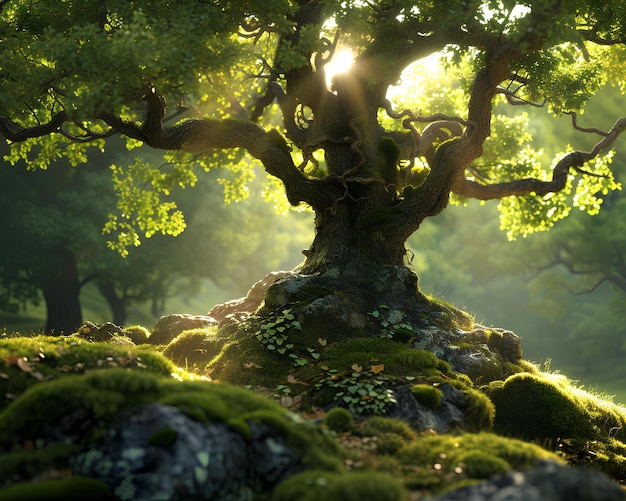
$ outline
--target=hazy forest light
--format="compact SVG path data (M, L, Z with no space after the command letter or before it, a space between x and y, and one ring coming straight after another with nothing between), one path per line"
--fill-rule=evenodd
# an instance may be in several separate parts
M347 48L343 48L336 51L332 58L324 68L326 73L326 85L330 89L333 78L337 75L348 71L354 62L354 55L351 49Z

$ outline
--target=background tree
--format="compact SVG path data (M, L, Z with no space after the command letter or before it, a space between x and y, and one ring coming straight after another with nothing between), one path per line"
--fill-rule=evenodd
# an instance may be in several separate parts
M38 300L41 291L47 307L46 332L70 332L81 323L82 317L79 296L81 287L93 277L93 269L85 271L85 264L92 263L98 252L104 245L100 230L112 205L106 203L106 194L101 190L102 172L94 168L88 171L80 172L59 164L47 172L39 171L28 172L16 169L0 169L0 181L2 188L0 195L0 206L3 216L0 226L0 237L3 243L0 252L0 282L3 292L2 309L15 310L20 303ZM114 202L111 189L108 202Z
M262 199L248 200L236 210L224 206L221 186L215 181L218 172L207 175L191 193L178 191L174 195L194 225L184 236L174 241L170 236L154 235L125 259L108 248L101 230L116 202L108 164L115 159L110 156L90 155L89 169L74 168L64 161L57 161L46 171L5 167L0 170L0 207L3 217L0 221L0 238L4 243L0 248L0 311L16 312L20 306L45 300L47 315L44 330L49 333L72 332L82 323L81 292L86 284L94 283L111 311L101 319L125 326L129 306L149 303L154 317L163 314L165 301L183 288L188 296L194 293L203 279L229 285L230 294L243 294L245 286L258 279L260 274L285 264L284 255L260 238L259 228L272 219L279 236L287 230L280 229L279 216ZM250 266L250 261L265 261L265 267ZM275 244L284 243L284 239L278 238ZM295 239L291 245L302 244ZM239 282L230 279L239 276Z
M452 195L483 200L498 199L510 237L547 228L568 214L572 205L597 213L602 195L617 187L609 169L610 156L603 156L626 126L625 118L599 128L581 128L575 114L605 81L623 79L624 2L601 5L591 1L508 3L461 0L448 2L445 9L432 2L391 1L378 3L273 0L257 5L247 2L66 2L13 0L2 4L0 31L3 63L0 97L0 131L13 145L10 161L28 160L30 168L44 167L59 155L80 162L89 143L101 147L109 136L118 134L169 153L170 169L164 172L140 163L113 171L121 209L105 226L117 235L115 246L122 251L139 240L139 234L179 233L185 225L176 206L159 199L177 185L195 184L197 177L189 165L192 160L205 168L226 162L237 176L227 186L233 197L239 196L252 168L250 156L280 181L291 205L306 204L315 211L315 238L300 270L350 284L350 292L379 290L376 300L408 308L420 301L413 278L404 272L405 242L427 218L442 212ZM565 151L549 166L541 163L527 133L519 133L524 121L495 113L495 104L545 103L556 114L572 111L573 127L598 136L590 151ZM415 97L423 106L420 112L400 109L386 98L389 90L412 63L444 50L450 73L459 77L457 109L437 108L445 87L436 94ZM354 59L350 70L327 81L329 63L342 46L351 49ZM177 122L167 113L166 104L188 108L189 118ZM283 136L275 127L275 104L281 111ZM399 271L390 279L389 269Z

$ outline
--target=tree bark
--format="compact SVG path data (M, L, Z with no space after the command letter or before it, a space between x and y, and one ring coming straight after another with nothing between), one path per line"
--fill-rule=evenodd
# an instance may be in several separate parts
M41 280L41 285L47 308L47 320L45 330L46 334L55 335L67 335L75 331L82 324L82 315L79 296L80 284L76 258L72 252L65 250L57 251L56 269L54 269Z
M100 293L106 300L112 315L112 322L119 327L125 325L127 313L126 306L126 302L124 297L120 297L115 290L114 285L109 280L100 280L98 283L98 289Z

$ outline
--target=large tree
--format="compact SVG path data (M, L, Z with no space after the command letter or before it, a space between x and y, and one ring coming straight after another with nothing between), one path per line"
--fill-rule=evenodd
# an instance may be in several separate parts
M626 3L584 0L515 2L452 0L446 2L393 0L379 2L326 0L209 1L7 0L0 5L0 131L13 146L12 161L26 160L30 168L45 168L51 159L65 155L78 164L89 144L102 147L113 134L127 137L131 148L139 142L167 152L170 168L162 171L139 163L114 172L121 212L112 215L106 227L118 236L115 245L121 249L157 232L177 233L184 227L178 209L160 199L176 184L193 184L196 178L190 165L230 164L234 176L223 183L234 198L241 194L255 161L280 182L291 205L308 204L315 213L315 238L299 271L334 278L352 293L376 289L379 303L408 307L420 300L415 278L405 268L405 243L425 219L441 212L452 197L502 200L503 220L512 236L546 228L567 214L572 204L597 212L602 194L617 187L609 170L610 157L602 157L626 126L626 119L615 117L599 128L583 127L575 114L606 81L623 83ZM523 122L496 114L497 104L547 106L554 114L571 113L573 126L599 138L589 151L567 150L550 165L542 165L518 126ZM389 90L407 75L409 66L436 53L443 53L448 74L458 79L456 88L442 87L423 96L413 96L421 108L403 109L389 99ZM330 76L332 58L342 49L350 50L354 59L348 71ZM442 94L459 96L455 108L438 108Z

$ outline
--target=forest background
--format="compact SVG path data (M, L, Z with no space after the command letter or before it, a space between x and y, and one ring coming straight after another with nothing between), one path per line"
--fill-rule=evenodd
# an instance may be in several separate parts
M138 153L122 146L90 160L88 168L76 168L60 163L44 174L40 185L41 173L9 168L8 161L0 171L0 202L29 217L41 217L39 226L30 224L26 238L41 261L45 260L45 244L55 224L46 203L55 204L60 216L57 238L68 240L79 250L79 267L84 285L79 292L83 319L99 324L116 319L102 281L89 279L107 275L118 301L124 302L124 324L152 327L160 315L172 313L205 314L213 305L245 295L251 285L271 271L295 268L303 259L301 252L313 238L312 212L283 210L284 204L264 191L266 176L259 171L245 196L233 196L227 173L216 171L202 177L197 186L173 195L186 214L188 229L178 238L155 235L125 259L107 248L101 229L115 203L109 164L127 162ZM451 207L435 218L428 219L408 242L410 264L419 272L421 289L470 312L480 324L510 329L521 337L525 358L564 373L587 388L614 397L615 402L626 403L626 286L626 273L620 262L626 258L625 193L615 192L605 198L602 212L594 218L579 212L557 223L553 230L510 242L499 228L496 203L469 203L469 207ZM41 332L46 322L46 306L37 287L17 286L6 274L0 277L0 332ZM557 152L545 150L545 145L580 144L585 135L572 129L567 117L555 121L542 107L529 110L532 135L550 159ZM609 86L592 99L580 121L592 127L618 106L619 92ZM17 220L5 216L0 223L4 244L0 252L5 265L25 250L10 245ZM34 192L34 205L28 209L15 204L11 197L24 197L15 186L39 187L43 194ZM626 182L626 161L619 154L613 163L617 181ZM616 151L626 151L625 137L615 144ZM149 159L152 153L144 147L140 153ZM67 179L78 177L77 184L71 185ZM224 192L232 202L224 205ZM263 228L274 228L270 235ZM62 200L73 202L63 207Z

